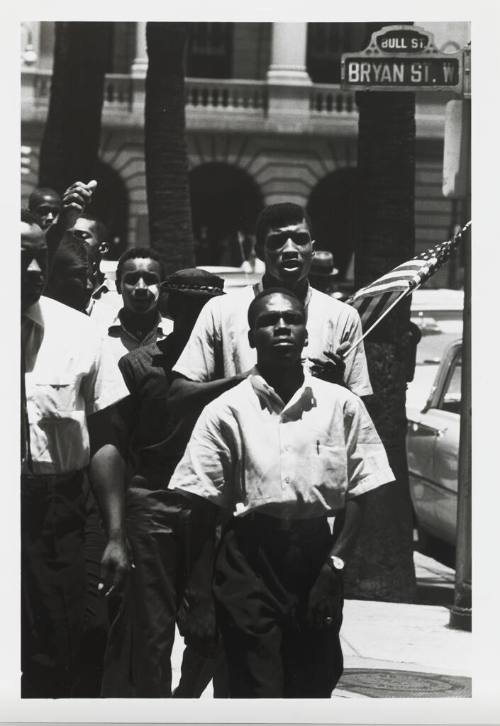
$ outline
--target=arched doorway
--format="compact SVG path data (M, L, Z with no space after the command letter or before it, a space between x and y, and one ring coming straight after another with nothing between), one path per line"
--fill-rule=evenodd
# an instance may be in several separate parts
M313 188L307 205L307 209L312 221L314 235L316 242L316 248L328 250L333 253L335 265L339 270L339 280L345 280L352 258L356 244L358 208L357 199L357 170L353 167L332 172L326 176Z
M263 206L262 196L256 182L244 171L236 167L220 162L211 162L197 167L190 172L190 189L196 261L197 265L221 265L240 266L249 253L253 238L256 219Z
M112 167L101 161L97 161L93 176L98 182L97 186L88 209L89 214L94 216L106 225L109 237L109 251L106 256L109 259L117 259L127 247L128 217L128 196L125 184L119 174Z

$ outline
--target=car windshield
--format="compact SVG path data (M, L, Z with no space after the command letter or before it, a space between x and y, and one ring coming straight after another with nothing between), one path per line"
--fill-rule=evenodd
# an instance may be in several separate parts
M413 381L408 384L406 396L407 408L422 410L428 398L433 386L440 362L446 350L451 343L462 336L462 315L463 295L462 291L438 290L421 290L419 295L413 295L411 314L411 319L419 328L421 332L421 338L417 346L416 355L416 364Z
M417 366L428 365L438 365L444 351L452 341L461 336L462 332L462 310L457 311L426 311L423 313L412 313L412 321L417 324L420 329L422 336L417 347L417 351L416 362Z

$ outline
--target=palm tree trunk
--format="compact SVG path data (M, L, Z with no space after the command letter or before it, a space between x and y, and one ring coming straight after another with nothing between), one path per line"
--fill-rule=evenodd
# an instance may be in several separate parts
M371 413L386 450L397 483L384 486L368 495L365 519L358 544L346 575L346 590L351 597L393 601L413 601L415 594L415 577L413 559L413 527L406 455L406 425L405 404L409 311L409 303L397 306L367 340L366 349L371 380L376 399ZM356 288L362 287L414 255L415 100L413 93L358 93L359 119L358 157L360 205L360 230L356 260Z
M147 23L146 29L148 60L145 109L145 145L146 183L151 244L160 253L167 272L195 265L188 178L188 162L185 129L184 58L188 31L186 23Z
M41 146L39 182L41 186L48 186L60 192L76 180L89 181L93 176L99 149L105 73L110 44L112 24L107 22L57 22L51 92L48 114Z

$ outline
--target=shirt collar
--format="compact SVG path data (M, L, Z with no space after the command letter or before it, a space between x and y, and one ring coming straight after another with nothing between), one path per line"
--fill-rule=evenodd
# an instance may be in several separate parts
M23 316L42 328L44 328L44 320L40 302L40 299L38 301L25 310L22 314Z
M302 410L311 408L314 403L313 383L312 376L305 371L303 384L297 390L289 401L285 404L277 392L267 382L261 375L258 370L257 366L254 366L249 373L248 379L252 387L260 402L269 410L275 413L280 414L287 410L291 410L298 405Z
M108 334L117 334L122 330L126 331L129 335L133 335L128 330L123 324L121 320L121 315L123 308L118 311L118 312L108 329ZM165 321L162 317L158 311L156 325L152 328L150 332L154 330L158 332L163 336L167 336L168 332L165 328Z

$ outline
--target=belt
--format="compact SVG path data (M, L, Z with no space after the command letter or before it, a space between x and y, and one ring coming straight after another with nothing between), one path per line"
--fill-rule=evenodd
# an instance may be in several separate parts
M241 522L243 527L245 522L252 526L261 527L267 531L280 532L303 531L317 530L319 524L326 521L326 517L296 518L281 518L264 514L260 512L251 512L243 517L234 518L233 522Z

